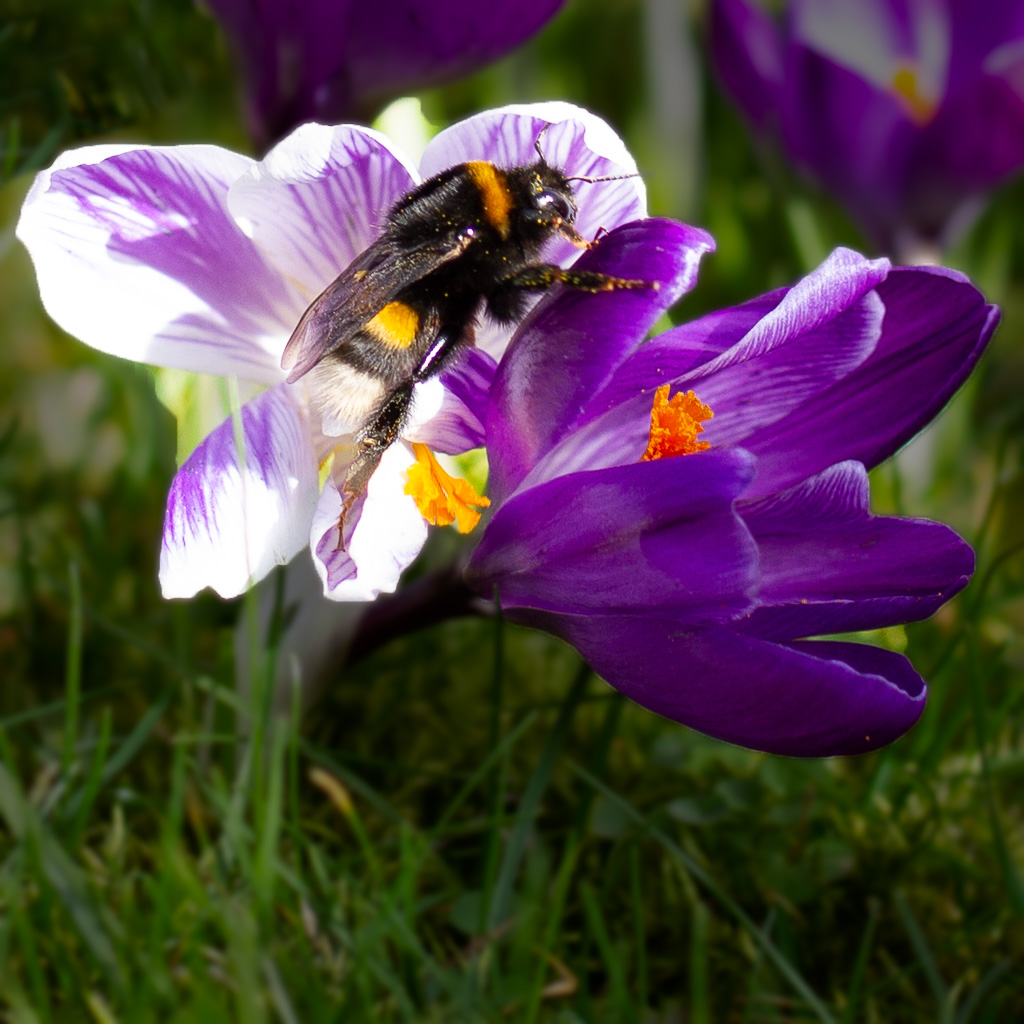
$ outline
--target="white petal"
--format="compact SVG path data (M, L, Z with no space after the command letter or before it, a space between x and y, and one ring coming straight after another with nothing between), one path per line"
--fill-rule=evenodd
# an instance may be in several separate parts
M169 494L160 567L160 579L165 597L190 597L208 585L224 597L235 597L264 576L277 564L285 563L308 543L309 528L318 496L317 464L305 412L295 403L295 390L282 383L243 406L241 418L245 449L240 454L235 435L235 422L230 418L213 431L178 471Z
M303 300L294 318L361 252L378 237L391 205L418 182L418 174L385 136L369 129L351 125L327 126L309 123L297 129L248 170L232 187L227 201L235 220L266 257L285 277L301 286Z
M49 170L40 173L24 204L17 232L33 258L45 309L63 328L97 349L130 359L176 368L225 374L271 383L280 379L278 361L295 301L281 277L269 267L227 214L226 199L229 185L253 163L250 159L210 145L159 148L102 146L84 148L63 155Z
M418 555L426 539L427 525L411 497L404 493L408 470L415 460L409 448L400 442L388 448L371 479L360 511L358 502L350 515L359 515L345 551L337 550L337 522L341 509L341 497L334 480L328 480L314 515L310 538L315 563L327 596L340 601L373 600L378 594L394 592L402 573Z

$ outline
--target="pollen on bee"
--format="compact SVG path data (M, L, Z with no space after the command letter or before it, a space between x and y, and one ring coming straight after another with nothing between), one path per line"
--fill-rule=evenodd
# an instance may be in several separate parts
M412 496L421 514L428 523L442 526L456 523L460 533L468 533L478 524L481 514L478 510L490 504L489 499L478 494L467 480L450 476L439 464L430 449L422 443L412 443L416 461L409 469L405 493Z
M697 453L711 447L709 442L696 440L698 436L704 429L702 423L714 416L711 408L699 400L693 391L678 392L669 400L670 385L666 384L656 390L653 402L648 446L639 461L650 461L656 459Z

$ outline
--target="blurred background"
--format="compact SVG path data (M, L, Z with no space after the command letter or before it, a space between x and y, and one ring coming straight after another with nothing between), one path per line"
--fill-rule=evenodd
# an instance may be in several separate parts
M166 493L178 461L193 445L163 402L202 386L97 354L48 321L14 224L33 175L69 147L98 141L209 142L252 154L233 52L213 14L187 0L0 0L0 1008L9 1021L778 1021L1010 1021L1024 1019L1024 244L1024 180L1003 184L943 260L971 276L1004 318L979 371L933 426L872 478L874 511L947 521L976 547L979 567L970 587L929 621L860 638L905 652L932 687L923 721L895 746L865 757L804 762L761 755L716 742L625 703L555 639L485 619L463 619L404 636L328 673L313 712L302 716L299 699L270 713L277 647L289 607L261 630L259 597L164 602L155 577ZM637 156L653 212L707 227L719 245L673 318L676 323L795 281L840 244L877 254L837 204L749 131L708 67L707 5L673 0L571 0L515 53L384 113L382 124L429 132L489 106L554 98L575 101L609 120ZM421 564L441 561L457 540L437 530Z

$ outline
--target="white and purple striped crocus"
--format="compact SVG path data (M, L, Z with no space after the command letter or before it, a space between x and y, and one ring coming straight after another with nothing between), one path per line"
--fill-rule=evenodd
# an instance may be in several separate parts
M367 490L345 550L338 548L339 483L353 454L350 437L330 436L302 381L289 386L279 365L283 347L307 304L376 237L391 205L423 178L466 160L487 160L504 167L534 162L538 137L548 160L573 175L621 175L635 171L635 163L607 123L570 104L551 103L487 112L453 126L431 140L417 169L380 134L357 126L304 125L258 161L207 144L169 147L96 146L69 152L39 175L25 202L17 232L32 255L46 311L67 331L99 350L139 362L235 378L247 401L200 444L178 471L170 489L160 563L162 590L167 597L189 597L206 586L230 598L309 546L329 597L362 601L393 588L426 539L427 522L407 488L409 468L420 459L410 440L451 455L481 444L484 392L511 331L482 323L475 348L443 378L419 385L404 439L388 449ZM577 227L587 238L646 214L642 180L632 178L579 185ZM579 252L559 237L544 255L568 264Z
M791 0L777 22L754 0L713 0L711 50L723 84L756 128L777 135L788 153L849 211L873 242L890 252L913 252L919 245L946 245L976 211L985 193L1024 164L1024 0L993 0L982 5L966 0Z
M430 0L378 0L371 4L342 0L207 0L207 5L222 24L244 79L248 123L254 139L265 147L305 122L369 121L385 102L398 95L467 75L510 52L536 33L560 8L564 0Z
M483 594L497 593L508 618L548 630L573 644L610 685L655 712L730 742L771 752L809 756L857 753L887 744L908 729L923 711L926 687L904 656L868 644L812 639L823 635L868 630L927 617L965 585L973 569L973 552L950 528L933 522L871 515L866 471L891 455L936 415L970 372L994 329L999 314L962 275L944 269L902 269L840 249L801 283L644 340L657 319L693 282L700 256L713 245L706 233L667 221L644 220L613 231L578 266L662 283L660 290L548 295L523 322L497 369L485 415L492 509L467 569L470 584Z

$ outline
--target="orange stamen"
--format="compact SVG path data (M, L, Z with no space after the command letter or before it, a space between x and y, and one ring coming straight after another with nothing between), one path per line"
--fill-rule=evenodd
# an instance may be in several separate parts
M685 393L678 392L669 400L670 385L662 385L655 393L651 416L649 443L640 461L692 454L711 448L710 442L696 440L703 429L702 422L714 416L711 408L700 401L692 390Z
M938 105L936 101L925 96L919 91L917 75L911 67L903 66L898 69L893 76L891 83L893 89L903 102L908 113L915 122L922 125L928 123L934 115Z
M482 514L475 509L487 507L490 503L489 499L478 494L467 480L450 476L439 464L430 449L425 444L413 443L416 461L409 469L405 493L411 495L425 520L431 524L445 526L456 522L460 533L468 533L476 526Z

